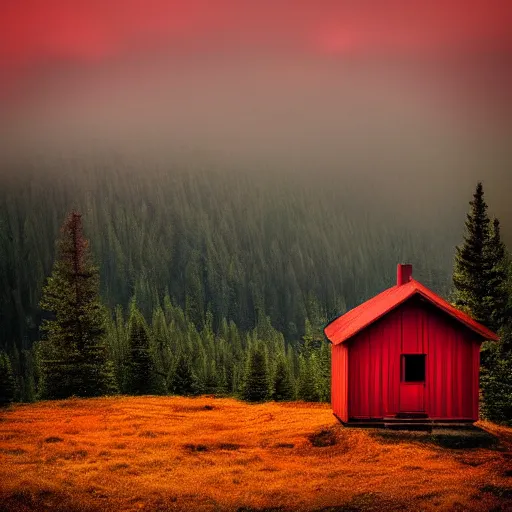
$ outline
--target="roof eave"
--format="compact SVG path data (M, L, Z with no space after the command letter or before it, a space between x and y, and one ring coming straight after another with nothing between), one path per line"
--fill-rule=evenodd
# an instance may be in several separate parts
M473 322L467 322L463 319L454 315L450 309L446 308L441 304L436 302L430 297L424 293L418 287L414 286L410 293L409 293L391 307L387 309L373 319L367 324L361 327L346 337L336 341L334 341L327 335L325 331L327 327L340 318L342 318L344 315L339 316L328 323L323 330L324 334L332 345L338 345L351 339L365 329L383 317L417 294L418 294L434 306L441 310L460 323L464 325L469 329L479 335L482 339L482 341L493 341L497 342L500 339L498 335L479 323L478 326L472 325ZM419 282L415 282L421 286L422 286ZM472 320L469 316L468 320Z
M479 335L482 339L482 341L499 341L500 339L498 335L487 328L483 325L475 321L473 322L479 325L478 327L469 322L464 321L463 319L459 317L454 315L450 310L435 302L431 298L426 295L419 289L415 291L432 304L440 309L456 320L460 323L464 325L469 329ZM460 312L466 316L468 316L464 312ZM468 317L471 321L470 317Z

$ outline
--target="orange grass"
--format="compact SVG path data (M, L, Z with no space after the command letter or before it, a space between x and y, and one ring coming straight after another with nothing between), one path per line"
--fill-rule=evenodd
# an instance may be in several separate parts
M298 403L249 405L232 399L164 397L118 397L83 400L51 401L13 407L0 413L0 510L32 510L92 511L127 510L257 510L261 509L367 511L404 510L446 511L451 510L512 510L512 430L485 423L479 425L502 440L499 449L454 450L412 440L387 441L370 430L345 429L336 422L328 405ZM311 436L327 428L337 443L324 447L312 446Z

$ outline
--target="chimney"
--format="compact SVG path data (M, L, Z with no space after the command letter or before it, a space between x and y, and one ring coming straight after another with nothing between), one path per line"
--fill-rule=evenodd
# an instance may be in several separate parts
M408 264L398 264L397 271L397 286L400 286L408 283L412 278L412 265Z

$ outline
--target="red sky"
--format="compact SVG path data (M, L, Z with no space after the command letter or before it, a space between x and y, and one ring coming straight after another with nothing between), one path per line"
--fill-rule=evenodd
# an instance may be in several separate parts
M252 72L257 82L266 63L280 61L278 72L267 80L286 101L288 83L283 80L283 69L286 65L302 67L304 76L316 72L310 62L328 63L315 86L319 94L333 83L333 73L338 73L344 62L362 62L378 74L382 69L387 76L415 70L421 78L405 86L419 89L428 86L449 98L468 97L470 103L486 102L498 115L509 102L512 83L512 0L95 0L0 0L0 99L8 99L2 104L31 106L34 99L50 104L46 94L48 90L58 98L62 87L77 105L110 73L109 91L126 88L125 70L130 69L130 87L134 88L132 74L146 77L145 66L148 61L159 72L167 68L176 76L189 74L189 82L184 78L183 90L218 79L218 90L236 86L229 85L230 76L223 66L227 63L242 76L254 64ZM181 64L189 62L206 70L203 74L175 68L176 58ZM156 83L161 79L154 70L146 75ZM69 85L69 69L76 81ZM377 92L381 83L377 80L373 86ZM221 76L225 71L227 76L225 85ZM290 82L299 89L303 83ZM280 97L271 99L279 104ZM397 62L401 69L395 73Z
M208 51L259 51L263 53L361 53L373 55L458 54L468 54L492 51L512 52L512 2L508 0L349 0L181 0L3 0L0 4L0 54L3 69L43 66L54 59L64 59L77 62L94 61L149 51L168 51L180 55Z

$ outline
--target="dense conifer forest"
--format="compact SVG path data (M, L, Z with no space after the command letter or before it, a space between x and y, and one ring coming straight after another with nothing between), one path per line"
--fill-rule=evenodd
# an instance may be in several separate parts
M54 319L53 308L45 306L43 289L58 257L56 241L64 235L58 231L72 209L80 212L84 239L90 242L90 263L97 266L98 302L105 306L105 319L98 337L107 352L110 370L104 367L105 385L127 394L188 394L211 393L237 396L253 401L276 399L329 400L330 352L321 332L327 321L394 284L396 262L413 262L415 277L445 297L450 294L455 245L460 242L463 219L449 218L442 223L433 215L411 218L388 206L399 197L388 197L379 203L372 194L372 184L362 179L335 180L313 173L276 173L264 168L252 173L210 164L197 165L178 159L175 164L130 160L111 154L89 160L67 157L16 162L3 170L0 199L0 348L10 357L1 363L14 376L16 399L29 400L44 396L50 362L42 322ZM60 394L46 390L48 397Z
M147 319L167 294L174 305L179 305L199 330L204 326L208 309L212 314L215 331L225 317L245 332L255 327L258 313L265 313L287 341L297 340L303 334L306 316L314 325L355 305L393 282L393 270L398 260L414 261L416 275L438 291L448 291L453 245L460 236L433 223L429 226L401 215L394 217L369 202L371 197L356 196L349 181L340 184L318 176L310 176L218 170L215 166L191 169L184 165L164 167L109 157L90 161L68 158L57 161L33 161L10 170L2 178L0 193L0 306L2 325L0 344L26 349L38 336L40 292L54 261L56 237L67 213L74 207L83 214L84 231L91 244L94 260L100 268L102 297L110 308L120 305L125 309L134 295Z

